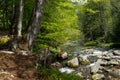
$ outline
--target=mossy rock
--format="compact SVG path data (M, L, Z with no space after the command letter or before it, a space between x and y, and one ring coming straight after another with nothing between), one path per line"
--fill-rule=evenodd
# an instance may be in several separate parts
M96 74L93 74L92 76L92 80L96 80Z

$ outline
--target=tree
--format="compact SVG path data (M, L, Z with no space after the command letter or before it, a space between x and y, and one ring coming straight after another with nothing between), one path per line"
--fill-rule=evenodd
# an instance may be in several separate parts
M12 15L11 14L12 8L11 7L13 0L9 1L11 0L0 0L0 29L1 31L5 31L5 32L9 31L10 27L10 25L11 23L10 24L11 18Z
M86 4L80 7L80 11L79 11L80 13L78 14L79 18L79 22L80 20L79 24L82 31L85 37L85 40L88 41L93 41L108 42L110 40L109 35L111 35L111 25L112 21L111 14L111 8L110 1L108 0L89 0Z
M13 21L14 21L12 25L14 34L18 35L17 36L17 37L21 37L22 35L22 22L23 18L22 20L23 16L23 0L18 0L20 1L16 2L15 7L14 11L15 10L13 14L14 14L14 16Z
M28 46L29 50L32 50L33 43L36 37L39 30L39 25L41 21L43 12L43 4L45 0L36 0L35 3L32 14L30 20L28 24L28 29L27 38Z
M74 41L78 39L79 37L79 32L80 32L78 28L77 21L77 16L75 11L76 11L75 5L68 0L64 1L66 0L57 0L51 1L53 0L48 0L45 5L44 8L44 15L41 25L39 34L36 40L36 44L34 46L35 51L41 48L51 47L55 48L59 47L65 43L69 40Z
M22 29L22 23L23 11L23 0L19 0L19 11L17 12L19 12L18 16L19 14L18 19L18 24L17 25L18 31L17 34L18 32L17 36L20 37L22 36L22 31L21 33Z
M116 42L119 43L120 41L120 37L119 39L120 35L119 32L120 34L120 13L119 15L120 11L120 4L119 6L120 2L119 0L110 0L111 2L112 8L112 12L111 10L112 14L113 20L112 30L113 28L112 32L113 31L112 41L116 43Z

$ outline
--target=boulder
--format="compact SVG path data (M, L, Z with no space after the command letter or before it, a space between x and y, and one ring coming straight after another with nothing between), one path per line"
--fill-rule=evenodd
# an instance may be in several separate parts
M104 73L106 73L113 78L119 78L120 80L120 69L104 69Z
M88 56L87 58L91 64L92 63L93 63L97 61L98 59L98 57L96 56Z
M120 64L116 59L112 59L114 60L108 61L109 66L110 65L120 65Z
M78 58L81 64L86 65L90 63L90 62L87 58L87 56L81 56L81 54Z
M76 76L83 77L82 74L82 72L79 72L75 74Z
M114 56L113 52L109 52L103 56L110 56L108 57Z
M51 66L52 69L58 69L62 67L62 64L58 62L54 62L56 63L52 63Z
M94 51L94 49L87 49L86 48L85 53L90 54L92 54Z
M120 57L120 50L114 50L113 53L115 55L119 55Z
M103 80L104 77L106 77L102 74L93 74L92 76L92 80Z
M67 65L70 67L78 67L79 66L79 62L77 57L71 60L67 61Z
M63 59L66 59L68 57L68 53L66 52L61 52L58 54L58 58L59 57Z
M102 61L101 59L98 59L98 61L94 63L91 67L91 72L93 73L97 73L101 67L100 65Z

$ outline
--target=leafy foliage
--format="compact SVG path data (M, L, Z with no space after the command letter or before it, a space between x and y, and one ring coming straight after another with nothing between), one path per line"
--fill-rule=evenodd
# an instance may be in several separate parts
M7 35L6 37L4 37L0 38L0 45L3 45L7 43L10 39Z
M75 12L75 5L68 1L61 0L57 0L51 1L53 0L48 0L48 1L45 6L44 11L44 15L43 20L41 24L40 31L39 35L36 41L37 44L39 44L39 48L41 48L51 46L56 48L57 47L61 45L69 40L75 40L79 38L79 36L78 38L80 32L78 28L77 21L77 16ZM38 45L36 45L36 48L38 48Z
M90 41L105 42L109 42L113 41L111 40L113 33L113 24L112 11L111 13L112 9L112 8L110 0L89 0L87 3L82 6L80 6L79 11L79 15L78 13L79 19L79 24L80 28L83 33L85 37L84 41L85 40L86 41Z

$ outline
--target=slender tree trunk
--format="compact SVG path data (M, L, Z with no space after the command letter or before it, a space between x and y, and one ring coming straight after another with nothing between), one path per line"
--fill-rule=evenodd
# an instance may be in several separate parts
M30 20L28 24L28 32L27 37L28 47L31 52L32 50L33 43L36 37L39 30L39 24L40 24L43 12L43 4L45 0L36 0L35 3L32 14Z
M20 47L18 46L20 42L20 40L22 37L22 25L23 11L23 1L25 0L18 0L17 2L16 0L15 6L13 3L13 8L14 12L13 10L14 17L13 15L12 29L11 30L13 31L11 31L14 36L13 37L12 35L13 39L11 42L12 46L10 47L14 47L12 48L16 49Z
M23 11L23 0L19 0L19 8L17 9L19 9L18 13L19 11L18 16L18 21L17 25L18 31L17 29L18 33L17 31L17 36L20 37L22 36L22 23Z
M14 12L13 22L12 26L14 35L17 35L17 37L21 37L22 35L22 24L23 10L23 0L18 0L20 1L16 2Z

